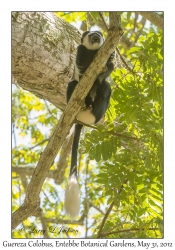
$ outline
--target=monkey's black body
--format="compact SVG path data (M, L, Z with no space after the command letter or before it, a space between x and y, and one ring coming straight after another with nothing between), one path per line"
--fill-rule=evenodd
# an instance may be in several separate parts
M109 59L106 64L106 71L99 75L95 81L85 100L86 108L87 114L86 116L90 115L91 118L94 117L94 122L92 123L97 123L103 116L107 110L111 93L111 89L109 83L105 80L112 72L114 67L113 60L115 53L112 53ZM84 32L81 40L82 44L78 46L77 50L75 70L74 73L74 79L68 83L67 92L67 102L68 102L78 82L84 73L91 63L93 59L99 48L103 42L103 38L102 33L97 31L95 32L90 32L86 31L88 32ZM74 139L72 147L72 154L70 174L69 180L71 180L71 176L72 177L77 179L77 153L80 134L83 126L79 124L75 124L75 130ZM72 196L76 193L73 191L71 191L72 186L68 182L68 186L66 191L68 198L66 198L65 205L66 210L73 218L76 213L75 210L71 210L70 207L72 204L73 200ZM87 122L81 121L88 124L93 124ZM72 180L75 181L75 179ZM77 192L77 186L76 189Z
M91 111L92 113L95 117L95 123L97 123L103 116L108 106L111 93L111 89L109 84L106 80L106 78L110 75L113 70L114 66L112 62L112 60L114 56L114 54L112 54L108 61L106 65L107 68L105 72L99 75L99 76L94 83L86 98L85 99L86 108L90 108L91 106ZM76 65L79 71L80 77L82 76L91 63L94 57L98 50L90 50L85 47L86 46L80 45L79 44L77 51L76 61ZM68 102L78 82L77 80L72 80L74 81L69 82L67 90L67 102ZM91 98L93 94L94 98Z

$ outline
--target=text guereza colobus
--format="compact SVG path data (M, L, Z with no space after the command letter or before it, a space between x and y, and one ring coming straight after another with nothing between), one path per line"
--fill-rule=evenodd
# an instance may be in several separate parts
M82 122L82 123L91 125L98 122L103 116L107 110L111 93L111 89L109 84L105 79L110 75L114 68L113 60L115 56L115 52L113 52L107 62L106 67L106 71L100 74L97 79L96 79L85 100L86 109L78 113L76 119ZM77 48L76 61L74 72L73 80L68 83L67 92L67 102L68 102L73 92L81 77L89 66L98 50L104 41L102 33L98 31L87 31L82 34L81 43ZM76 124L74 138L72 147L72 151L71 166L69 178L65 194L65 208L66 212L70 217L74 218L79 214L80 204L80 196L79 185L77 179L77 154L78 146L81 130L84 125Z

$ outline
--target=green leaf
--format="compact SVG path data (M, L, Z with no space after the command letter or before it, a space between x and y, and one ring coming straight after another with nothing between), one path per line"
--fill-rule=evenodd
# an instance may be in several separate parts
M138 107L134 106L131 110L130 108L130 112L128 113L128 117L131 121L132 120L138 110Z
M149 210L154 217L158 217L159 219L163 220L163 217L153 209L150 207L149 206Z
M97 23L99 18L99 16L98 12L89 12L93 19L94 19L95 23Z
M131 105L135 106L139 101L139 96L138 95L131 98L126 102L126 106L133 106Z
M129 22L132 12L127 12L127 19Z
M101 144L97 144L96 147L95 152L96 150L95 159L98 163L101 159L101 153L102 149Z
M161 198L152 194L148 196L151 197L149 198L156 202L162 204L163 204L163 200L159 199Z
M91 160L95 159L95 151L94 147L91 147L89 152L89 156Z
M101 151L104 162L105 161L109 159L109 156L107 146L105 141L104 140L101 144L102 151Z
M136 53L141 50L141 47L132 47L132 48L128 50L127 55L129 55L135 53Z
M106 129L102 124L98 124L97 127L98 131L101 133L106 131Z
M114 205L118 207L120 207L120 200L118 196L115 196L114 199Z
M153 200L149 199L149 202L152 208L158 212L162 213L162 207L159 207Z

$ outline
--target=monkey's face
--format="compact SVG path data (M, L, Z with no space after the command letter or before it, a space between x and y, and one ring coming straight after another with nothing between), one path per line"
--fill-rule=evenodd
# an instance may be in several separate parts
M102 33L98 31L94 31L90 32L91 31L87 31L83 33L81 41L83 46L84 45L87 49L91 50L95 50L99 49L101 45L102 45L104 41Z

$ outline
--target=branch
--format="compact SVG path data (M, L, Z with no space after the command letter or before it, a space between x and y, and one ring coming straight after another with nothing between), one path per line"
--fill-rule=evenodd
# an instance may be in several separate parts
M118 43L123 32L120 27L113 27L110 32L106 40L97 53L93 61L82 77L79 83L76 87L66 108L61 117L59 122L56 127L54 132L49 141L45 149L41 155L38 163L32 177L27 189L26 196L24 203L18 210L13 213L12 218L12 229L16 228L18 224L32 215L35 210L39 210L39 203L38 203L40 191L49 171L51 165L70 130L74 122L76 115L80 111L82 103L84 103L84 100L92 86L94 82L98 76L103 70L109 57L115 49Z
M102 237L101 236L101 233L105 223L113 207L114 203L114 200L109 207L102 221L102 223L99 230L97 237L98 238Z
M104 217L98 233L97 236L97 238L100 238L101 237L101 233L105 223L114 205L114 200L109 207ZM127 183L128 181L128 179L126 179L122 185L121 184L120 190L119 190L117 195L118 195L122 192L123 188L123 184Z
M119 12L109 12L109 30L113 30L111 29L116 28L120 30L121 32L121 36L123 33L121 22L121 16L117 13Z
M142 33L146 23L146 18L144 17L142 17L142 20L138 23L141 24L142 24L142 28L137 32L136 31L135 43L136 43L141 34Z
M151 12L147 11L148 12L136 12L146 18L148 20L159 28L163 30L164 27L163 18L156 13L155 12Z
M30 177L31 176L32 176L35 170L35 168L34 167L30 167L23 165L25 166L19 165L21 166L12 166L12 172L16 172L14 173L21 175L22 177L22 175L26 176L26 175ZM56 170L49 170L49 172L48 172L46 177L55 179L55 175L54 177Z
M116 46L116 50L120 58L120 59L122 62L126 67L128 71L132 72L132 70L127 63L121 54L118 48Z
M47 224L45 219L42 213L42 211L40 215L40 220L42 225L42 229L45 230L44 237L45 238L50 238L48 233Z
M104 18L103 13L104 12L99 12L99 14L105 27L105 29L108 33L108 26Z
M127 138L125 139L137 140L138 142L139 138L129 136L114 132L109 131L105 131L108 133L119 137ZM92 128L98 130L98 128L96 126L83 123L80 121L76 120L78 124L80 124L84 126Z
M159 230L159 228L147 228L149 229L141 228L132 228L130 229L126 229L122 230L114 231L107 233L101 234L101 237L103 237L113 234L123 233L128 232L146 230Z
M107 32L108 32L108 26L103 16L103 12L99 12L99 14L101 18L101 20L98 20L98 26L103 30ZM129 40L130 39L125 36L122 36L120 42L121 46L128 49L129 48L132 46L133 46L133 42ZM94 21L94 20L90 15L88 11L87 14L87 15L90 22L91 27L92 26L96 24ZM87 30L86 28L85 30Z
M39 202L38 200L38 204L34 204L34 206L32 202L32 204L27 204L26 202L24 203L13 213L12 218L12 229L15 229L19 224L30 216L34 215L35 216L39 216L41 212L41 210L39 206Z
M29 151L40 145L41 145L46 142L50 140L48 139L46 139L37 144L29 148Z
M88 176L88 172L89 162L89 158L87 158L86 162L85 177L85 198L86 196L85 203L85 211L86 215L85 222L85 238L87 238L88 232L88 219L89 203L87 202L88 192L87 182Z
M99 208L92 203L94 202L91 202L91 201L87 199L87 201L91 206L104 215L104 212Z
M40 98L47 100L63 111L66 106L66 100L65 96L67 83L70 79L73 73L73 64L75 57L75 52L76 48L80 42L81 34L76 28L54 14L54 12L23 12L17 11L19 12L12 12L12 68L13 82L24 89L31 92Z
M84 225L84 224L83 222L86 216L86 213L89 212L84 210L83 213L79 219L80 220L68 220L53 218L44 218L47 223L62 224L69 224L80 225ZM90 209L91 205L88 207L88 211Z
M62 219L50 218L44 218L47 223L60 224L69 224L80 225L84 225L83 220L82 222L81 217L78 221L74 220L66 220Z
M120 53L119 49L118 49L116 45L116 50L120 58L120 59L122 62L126 67L129 71L133 71L132 70L128 65L121 54ZM103 12L99 12L99 14L101 18L103 23L104 23L106 30L106 32L110 32L109 31L108 27L105 21L103 16ZM112 21L110 25L112 28L113 23L112 25ZM109 15L111 15L110 18L111 18L113 12ZM114 19L114 23L118 21L117 20L115 21ZM119 24L120 26L121 29L121 23Z
M72 145L74 133L73 133L69 135L66 139L63 145L62 146L61 152L60 153L60 157L57 165L57 169L55 171L54 175L55 183L57 184L61 184L64 178L65 168L66 170L67 164L67 159L70 153Z
M46 106L49 113L57 120L58 120L56 116L54 116L56 115L52 113L48 105L46 100L44 100L44 102Z
M16 144L17 146L16 139L15 128L15 124L13 122L12 127L12 132L14 136L14 143L15 149L17 147Z
M56 184L60 184L62 183L65 171L65 169L67 166L67 158L70 152L73 138L73 133L66 138L66 139L62 147L59 160L57 164L57 169L55 170L49 170L48 175L47 173L47 178L53 178ZM26 184L25 186L22 178L26 178L26 176L32 176L35 169L34 167L30 166L23 165L19 165L17 166L12 166L12 172L14 172L19 175L22 181L23 186L26 188L27 186L28 184L26 180L26 183L27 185ZM33 148L49 140L48 138L40 143L32 147ZM30 147L29 149L31 149Z

